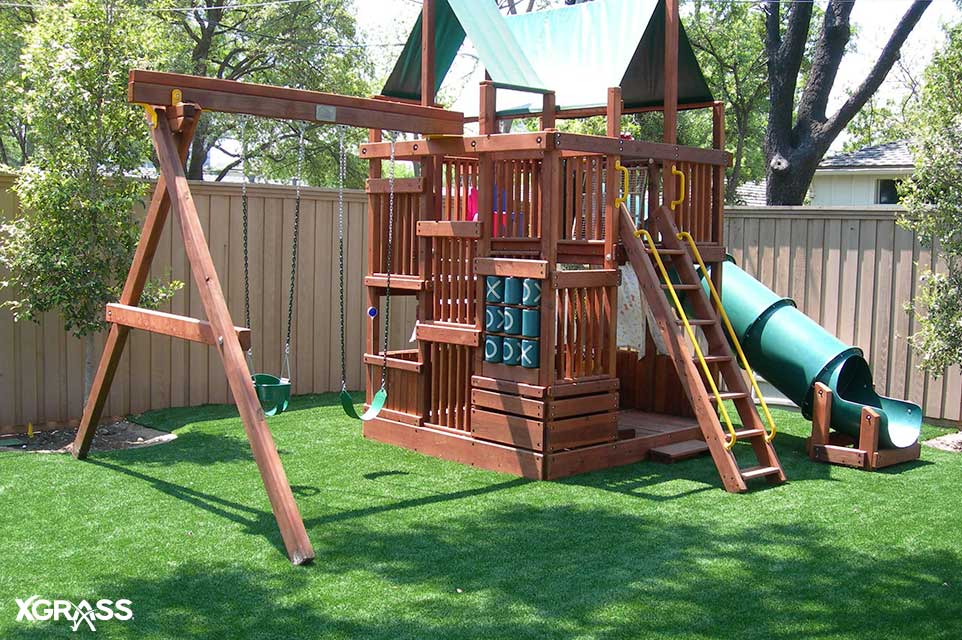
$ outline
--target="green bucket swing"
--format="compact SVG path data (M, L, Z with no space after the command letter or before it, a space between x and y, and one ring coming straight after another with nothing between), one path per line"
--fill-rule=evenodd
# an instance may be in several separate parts
M286 335L284 348L282 377L266 373L251 373L253 386L265 416L273 416L285 412L289 407L292 390L290 356L293 311L296 282L299 229L299 220L301 205L301 179L305 148L304 130L301 128L298 144L298 157L295 179L295 204L292 240L290 282L288 300ZM245 310L246 326L250 327L251 323L249 286L248 219L246 132L247 120L242 125L241 142L242 163L244 176L242 184L242 198ZM253 347L247 350L248 368L253 372Z
M343 410L349 417L367 422L376 418L386 404L388 396L386 380L391 295L391 261L393 242L394 202L395 180L395 139L390 141L388 227L386 259L385 310L383 337L383 359L380 388L374 395L366 411L360 414L356 410L353 398L347 388L346 377L346 358L344 274L344 200L343 196L346 173L346 159L345 130L343 126L338 126L339 144L338 221L339 258L341 371L341 389L339 397ZM373 306L368 312L372 321L377 316L377 311Z

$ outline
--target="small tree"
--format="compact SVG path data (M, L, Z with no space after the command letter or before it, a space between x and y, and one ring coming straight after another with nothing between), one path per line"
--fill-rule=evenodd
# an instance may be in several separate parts
M914 123L912 144L915 161L915 173L902 187L903 203L907 210L901 222L916 232L921 240L937 249L946 266L943 274L924 269L914 305L918 327L910 341L921 358L920 367L937 374L947 366L962 363L962 92L962 24L948 29L946 46L934 58L926 72L920 105Z
M29 122L34 149L30 162L20 173L15 188L25 213L2 227L0 234L0 260L11 275L1 284L13 297L7 304L17 319L37 321L41 312L58 311L67 330L84 338L84 384L89 391L94 371L94 333L103 328L104 304L118 298L136 244L139 226L132 213L144 197L145 183L131 179L149 158L142 114L126 102L127 69L146 66L158 55L152 43L160 41L155 22L144 11L126 10L119 0L72 0L62 5L51 4L38 12L36 22L26 30L22 69L22 116ZM154 284L144 301L155 304L172 294L178 283L164 287Z

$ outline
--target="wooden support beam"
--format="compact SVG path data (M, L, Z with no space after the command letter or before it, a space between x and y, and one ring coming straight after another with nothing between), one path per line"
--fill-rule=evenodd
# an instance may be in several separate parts
M469 221L418 221L416 229L417 235L421 237L450 237L478 239L481 235L481 223Z
M394 193L422 193L424 189L424 181L420 176L415 178L396 178L394 181ZM391 188L390 179L384 178L370 178L366 180L365 188L365 192L369 194L385 194L390 193Z
M554 129L556 124L556 114L557 108L556 95L554 91L549 91L544 94L542 100L542 111L540 119L540 130Z
M86 459L96 428L100 421L110 388L125 347L129 328L118 324L112 324L109 329L104 348L84 409L75 439L71 447L72 455L79 460ZM170 201L166 188L166 178L162 173L158 178L154 192L147 211L141 234L120 299L121 304L136 306L139 302L149 275L150 266L157 249L170 207ZM182 124L180 134L173 134L176 141L176 152L180 163L184 163L199 119L195 112L190 120Z
M865 468L872 471L875 467L876 455L878 451L880 419L880 414L875 409L866 406L862 408L860 426L858 448L868 453Z
M675 144L677 140L678 84L679 15L679 5L678 0L665 0L665 42L663 82L664 88L664 142L668 144Z
M280 87L187 75L140 70L132 70L129 77L128 98L130 102L150 104L159 107L173 106L172 90L176 89L181 92L181 102L197 104L205 110L283 119L342 124L358 127L431 134L459 135L463 133L463 114L439 108Z
M416 322L415 335L417 340L421 341L445 343L473 347L478 347L480 343L480 330L471 325L457 325L446 323L424 322Z
M548 262L543 260L525 260L509 258L475 258L475 274L482 275L510 276L526 278L546 279L548 270Z
M489 135L498 133L496 109L496 88L493 82L489 81L484 81L480 83L479 121L479 131L481 135Z
M436 19L436 0L423 0L422 5L421 36L421 104L425 106L434 106L436 77L435 68L436 53L435 48Z
M178 221L194 280L212 330L217 337L217 349L222 359L229 384L263 481L289 557L294 565L313 561L314 553L262 409L252 384L244 353L235 330L180 159L165 118L160 118L158 126L151 131L166 189Z
M215 346L217 339L209 323L198 319L120 304L106 304L106 321L119 325ZM233 327L243 350L247 351L251 345L251 332L249 328Z
M557 271L553 273L552 281L555 289L580 288L605 287L616 287L620 285L620 271L616 269L597 269L595 270Z

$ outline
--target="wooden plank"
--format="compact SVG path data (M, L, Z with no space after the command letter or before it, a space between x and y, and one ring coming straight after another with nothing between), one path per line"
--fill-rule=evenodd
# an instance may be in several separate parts
M106 307L105 316L107 321L128 327L214 346L218 341L208 322L196 319L153 310L144 309L117 303L108 303ZM237 337L244 351L251 345L251 330L243 327L234 327Z
M479 275L510 276L525 278L545 279L547 275L547 260L526 260L507 258L489 258L479 257L474 260L474 272Z
M459 221L419 221L416 228L418 237L432 237L465 238L476 239L481 237L481 222Z
M553 399L549 404L548 417L553 420L566 417L614 410L618 408L619 397L617 393L594 395L562 399Z
M416 323L415 335L417 340L476 347L480 344L480 330L472 325L459 325L436 323L425 323L420 322Z
M910 447L899 449L886 449L875 452L874 458L873 467L877 469L915 460L919 459L921 452L921 447L920 443L916 443Z
M813 445L812 450L812 456L814 460L839 465L860 468L865 468L866 460L866 453L862 450L846 447L834 445Z
M577 288L611 287L620 286L620 271L616 269L596 269L594 270L560 271L555 271L552 276L553 284L556 289Z
M496 378L520 383L528 385L534 385L541 386L539 373L542 369L530 369L518 366L510 366L498 363L483 362L481 369L482 376L492 378Z
M557 451L618 440L618 412L610 412L560 420L553 420L547 423L546 427L547 451Z
M547 389L547 396L551 398L564 398L618 390L620 386L620 378L613 378L606 377L596 380L589 380L581 379L571 382L561 382L553 385Z
M689 440L665 445L651 449L649 453L652 461L668 464L696 457L708 452L708 446L703 440Z
M363 355L363 363L370 365L376 365L380 367L386 360L387 368L401 371L405 371L420 374L423 368L423 363L419 361L409 360L393 357L385 357L378 355L367 353Z
M494 391L501 393L507 393L534 398L543 398L546 394L546 388L535 385L531 385L505 380L490 378L479 375L474 375L471 379L472 385L478 388Z
M476 408L471 408L471 432L475 437L511 445L525 449L543 451L544 433L544 422L516 416L491 412Z
M396 291L420 291L426 288L425 280L416 276L405 276L392 274L390 278L390 284L392 291L392 296ZM387 287L387 274L375 274L366 276L363 281L365 286L383 289Z
M624 161L636 159L690 162L727 167L731 164L732 155L722 150L707 149L644 141L615 139L604 136L556 132L548 139L554 149L596 154L621 156Z
M293 564L309 563L315 556L274 442L264 418L264 414L250 381L250 375L241 346L234 329L219 280L201 227L174 139L170 132L165 118L160 118L158 125L151 133L163 175L167 177L166 187L172 209L176 214L191 265L191 269L212 328L222 341L218 346L230 386L250 443L255 461L259 469L289 558Z
M471 400L474 405L531 418L542 420L545 416L545 403L539 400L532 399L489 391L474 389L471 394Z
M409 193L414 193L421 194L424 190L424 182L423 177L418 177L414 178L394 178L394 194ZM367 178L365 185L365 191L369 194L386 194L390 193L391 185L391 180L387 178Z
M532 479L542 479L544 456L540 453L477 439L466 435L430 427L413 427L380 419L363 423L363 437L386 443L404 447L424 454L503 473L508 473Z

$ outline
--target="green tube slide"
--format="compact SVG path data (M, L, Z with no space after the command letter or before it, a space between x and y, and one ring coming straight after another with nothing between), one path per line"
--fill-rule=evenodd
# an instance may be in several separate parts
M831 427L857 438L860 426L861 411L864 406L872 407L880 413L880 447L903 448L913 445L920 435L922 416L921 407L909 402L880 396L875 392L871 372L861 349L843 343L797 309L793 300L780 297L733 263L725 261L723 269L722 303L751 367L782 393L800 407L805 418L811 420L815 382L823 382L833 391Z

